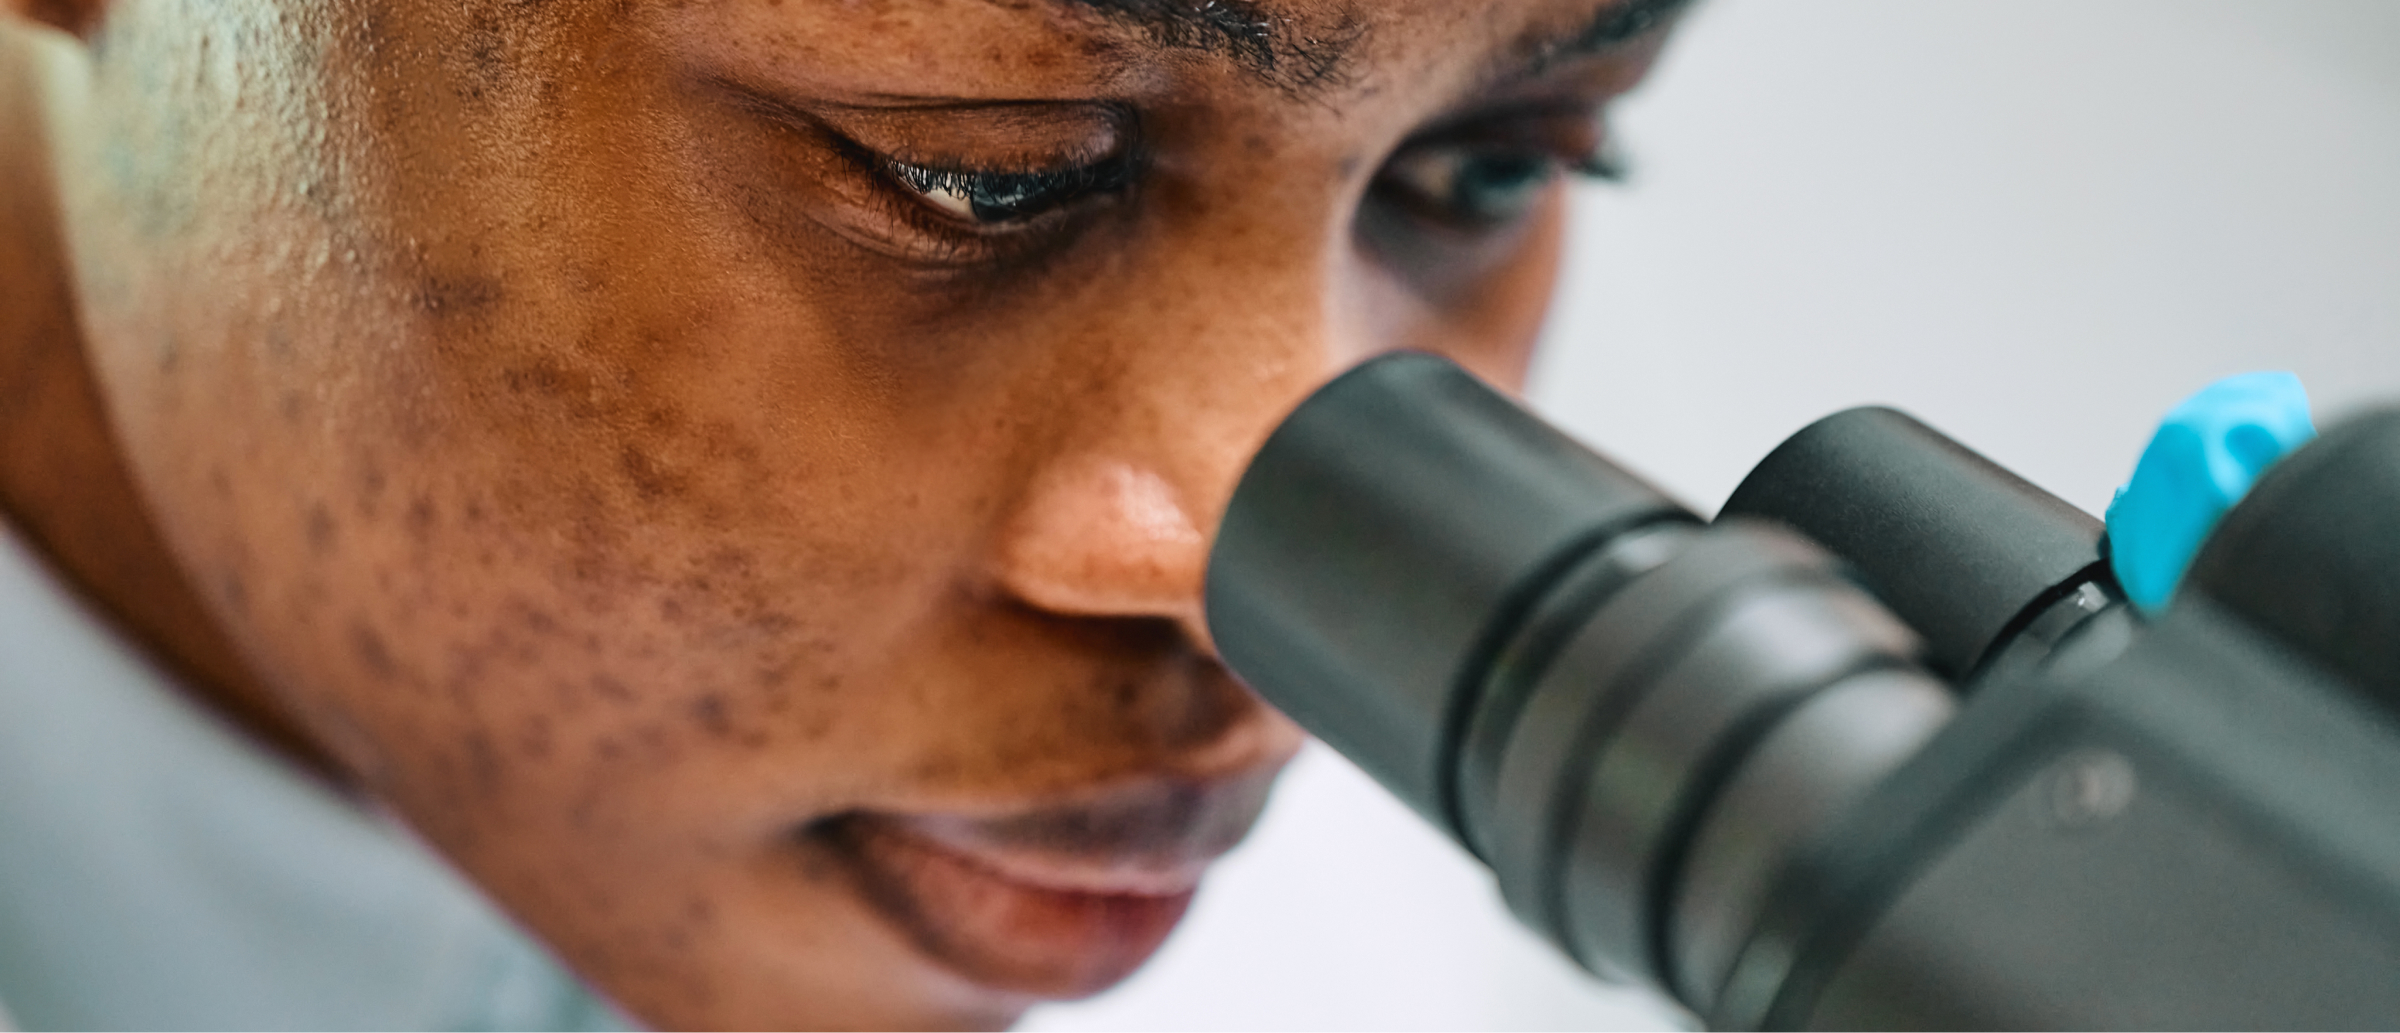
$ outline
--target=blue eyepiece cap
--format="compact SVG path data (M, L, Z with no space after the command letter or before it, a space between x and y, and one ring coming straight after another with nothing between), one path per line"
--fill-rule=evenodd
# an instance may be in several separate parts
M2112 566L2129 599L2146 615L2162 613L2196 552L2225 512L2238 502L2270 465L2315 437L2307 396L2298 376L2288 372L2254 372L2222 378L2186 399L2165 417L2126 485L2117 492L2106 514Z

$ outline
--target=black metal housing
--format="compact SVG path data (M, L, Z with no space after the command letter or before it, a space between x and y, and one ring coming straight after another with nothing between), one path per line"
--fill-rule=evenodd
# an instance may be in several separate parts
M1304 403L1272 437L1235 492L1211 562L1207 606L1217 644L1237 673L1487 861L1519 917L1595 972L1658 986L1722 1027L1911 1028L2393 1027L2400 1019L2400 694L2400 410L2344 424L2282 463L2226 518L2163 621L2139 620L2104 573L2098 523L1920 423L1888 409L1852 410L1813 425L1768 457L1712 526L1440 359L1406 354L1368 362ZM1974 685L1963 699L1918 661Z
M1882 407L1861 407L1830 415L1795 434L1762 460L1731 495L1718 515L1771 519L1788 525L1845 559L1865 586L1927 638L1929 666L1950 678L1966 679L2041 607L2104 573L2101 522L1900 411Z

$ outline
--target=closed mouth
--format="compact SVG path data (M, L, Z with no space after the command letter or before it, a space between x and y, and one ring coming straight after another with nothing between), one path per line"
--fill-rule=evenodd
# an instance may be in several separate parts
M994 818L853 812L815 823L807 833L840 860L862 899L933 960L988 988L1061 1000L1096 993L1128 975L1155 951L1188 908L1207 865L1239 840L1263 804L1270 777L1217 786L1150 786L1073 806L1054 807Z

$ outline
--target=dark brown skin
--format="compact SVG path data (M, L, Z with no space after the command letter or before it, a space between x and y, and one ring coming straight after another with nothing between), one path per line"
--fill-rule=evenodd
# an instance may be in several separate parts
M326 777L389 804L613 1000L660 1027L1003 1025L1034 1000L1096 992L1138 966L1182 908L1174 882L1232 843L1301 737L1214 660L1200 616L1200 581L1212 526L1248 453L1299 397L1352 363L1396 347L1443 351L1502 385L1521 381L1556 269L1566 167L1596 149L1598 111L1647 69L1664 28L1609 23L1624 0L1260 4L1269 35L1133 23L1143 4L968 0L0 1L0 499L11 523L195 692ZM995 174L1071 169L1014 207L964 203ZM1445 188L1460 165L1524 187L1466 213Z

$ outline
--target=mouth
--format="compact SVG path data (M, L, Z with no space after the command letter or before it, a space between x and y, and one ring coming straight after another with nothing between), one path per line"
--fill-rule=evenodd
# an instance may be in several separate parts
M1208 864L1240 841L1263 806L1273 774L1212 785L1156 783L1077 802L997 816L919 815L854 812L816 823L808 835L830 848L868 904L930 958L983 986L1052 1000L1088 996L1120 981L1154 953L1188 908Z

